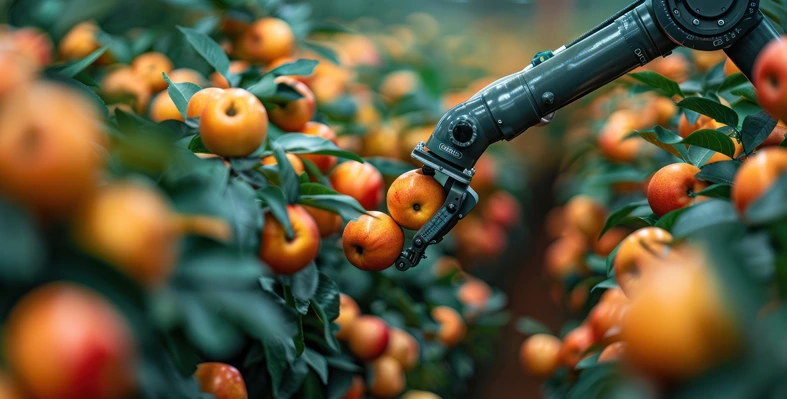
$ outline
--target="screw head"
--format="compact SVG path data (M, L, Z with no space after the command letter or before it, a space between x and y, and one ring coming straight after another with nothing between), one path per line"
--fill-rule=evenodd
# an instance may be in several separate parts
M458 207L454 204L452 203L447 206L447 208L448 212L452 213L456 212L457 208Z
M546 92L542 95L542 99L546 105L552 105L554 102L554 94L551 92Z
M415 246L420 248L423 244L423 240L421 238L417 238L414 240L414 244Z
M723 26L725 25L725 21L723 20L718 20L718 26Z
M692 22L693 25L698 26L700 23L699 19L694 19Z

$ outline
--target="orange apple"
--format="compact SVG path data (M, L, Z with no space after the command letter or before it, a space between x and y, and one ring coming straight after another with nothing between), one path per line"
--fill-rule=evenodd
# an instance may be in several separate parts
M260 257L275 273L289 275L295 274L307 266L315 259L319 252L320 242L319 230L314 220L302 206L296 205L287 205L287 212L293 231L293 236L289 237L284 226L269 213L265 216L265 225L262 232L262 242L260 250Z
M384 180L382 174L371 164L349 160L344 162L336 167L330 175L330 181L333 188L340 193L347 195L356 199L366 210L375 210L380 204L384 196Z
M528 374L539 379L549 379L557 370L561 364L560 354L562 343L559 338L553 336L548 334L536 334L525 340L520 348L519 356L521 364Z
M783 67L787 59L787 43L783 40L773 40L760 54L755 62L753 74L753 80L754 84L757 89L757 96L763 108L774 117L781 120L787 120L787 95L785 91L785 83L787 78L787 74Z
M387 206L392 218L402 227L413 230L418 230L432 218L442 206L446 197L445 191L441 184L432 176L424 175L421 169L416 169L398 176L389 189L387 196Z
M433 309L431 313L432 318L440 325L437 335L438 340L447 348L451 348L457 346L465 337L467 330L466 324L458 312L453 308L446 306L438 306Z
M305 171L305 168L303 162L297 155L290 153L285 153L286 157L296 174L299 175ZM261 163L264 165L277 165L278 163L274 155L262 158Z
M209 393L214 395L216 399L247 399L248 397L244 380L240 372L234 367L228 364L211 362L213 363L200 363L194 375L200 386L200 390L205 393Z
M406 386L406 380L405 375L400 365L395 359L385 356L383 356L372 363L372 372L373 374L372 383L369 387L369 392L373 397L383 399L396 397L402 393Z
M178 263L181 237L173 210L167 198L154 188L132 182L118 182L102 187L99 191L79 212L74 228L77 242L87 251L110 264L147 287L160 287L168 281Z
M351 386L342 398L343 399L364 399L366 392L366 386L364 380L361 376L355 375L352 379Z
M754 202L766 193L783 174L787 172L787 149L779 147L771 147L763 150L751 157L739 170L733 181L732 196L733 203L740 214L744 214L747 208Z
M173 68L173 64L166 55L156 52L150 52L140 55L134 59L131 66L133 71L137 78L146 84L150 92L154 93L159 91L164 90L168 87L166 80L164 80L163 73L171 73Z
M342 218L338 214L325 210L307 206L305 206L306 209L316 222L322 238L327 238L332 236L341 230L343 223Z
M48 283L25 295L12 309L4 329L5 359L19 381L36 398L74 398L113 399L127 397L134 389L136 374L136 351L131 330L121 315L111 304L97 294L85 288L69 283Z
M377 317L365 315L357 318L351 325L348 338L348 345L351 351L356 357L365 362L369 362L381 356L385 352L390 340L390 328L383 320Z
M240 39L238 44L239 50L244 59L251 61L264 62L270 62L278 58L285 57L291 55L295 48L295 36L289 24L281 19L275 18L263 18L258 20L248 27Z
M251 93L243 89L228 89L207 103L201 114L199 128L200 136L205 147L215 154L225 157L245 157L257 150L264 141L267 135L268 125L268 116L263 104Z
M404 243L404 233L392 218L386 214L376 211L372 211L347 224L342 236L342 243L345 255L351 264L362 270L371 271L382 271L393 265L401 253Z
M408 371L412 369L418 364L420 356L420 344L408 332L395 328L391 328L390 333L390 339L384 355L392 358L399 362L404 371Z
M562 364L571 370L575 369L579 362L589 355L588 350L596 343L593 332L589 325L584 324L569 332L565 337L559 354Z
M615 362L621 360L625 355L627 346L625 342L620 341L611 344L604 348L601 353L598 359L598 363L606 363Z
M654 174L648 186L648 201L654 213L659 217L663 216L672 211L693 205L697 194L710 185L706 182L698 180L695 176L701 170L693 165L685 163L675 163L664 167Z
M666 230L656 227L646 227L632 233L621 243L613 263L617 283L627 295L637 292L643 270L646 264L652 264L651 260L667 257L671 250L670 246L673 240L672 235Z
M517 227L521 224L521 206L518 200L510 194L504 191L498 191L487 198L483 211L483 215L486 220L503 228L510 231Z
M220 97L223 92L224 94L224 89L212 87L203 89L194 94L189 101L187 109L187 118L193 118L200 117L203 111L209 102Z
M150 117L154 122L161 122L167 120L173 120L184 121L184 119L174 102L167 91L163 91L158 94L151 104Z
M307 85L289 76L280 76L275 79L276 84L288 86L303 97L276 107L270 111L270 121L277 126L287 132L299 132L303 130L308 122L313 118L316 108L316 103L314 95Z
M601 204L589 196L580 195L572 198L565 206L565 215L567 222L583 235L591 242L597 240L600 233L604 226L607 216L607 209Z
M355 321L360 315L361 311L356 301L352 298L344 293L340 293L340 306L339 315L335 322L339 325L340 329L336 334L336 338L343 341L348 339L349 337L352 326Z
M302 133L323 138L337 144L337 134L328 126L318 122L307 122L303 129ZM326 174L330 172L337 162L337 158L335 156L314 154L304 154L300 157L311 162L319 169L321 173Z

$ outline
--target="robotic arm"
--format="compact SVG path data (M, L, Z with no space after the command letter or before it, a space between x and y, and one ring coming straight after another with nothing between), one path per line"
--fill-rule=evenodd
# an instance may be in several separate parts
M707 51L724 50L746 76L751 79L755 59L770 41L779 39L779 35L759 10L760 0L639 0L573 42L556 50L537 54L532 64L519 72L496 81L465 102L452 109L441 119L429 140L413 149L412 157L424 164L423 170L427 174L441 173L447 176L445 187L447 198L442 207L430 221L416 233L409 248L404 249L395 265L401 272L418 265L428 246L437 243L463 218L474 208L479 196L468 186L474 174L473 166L489 145L502 140L510 141L531 127L551 123L556 111L658 57L666 57L678 46Z

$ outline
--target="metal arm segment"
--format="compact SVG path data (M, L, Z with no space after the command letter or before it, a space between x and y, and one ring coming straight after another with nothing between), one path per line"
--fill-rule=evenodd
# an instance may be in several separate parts
M537 66L530 66L524 70L496 81L466 102L458 106L442 118L426 146L436 155L461 168L470 169L489 145L497 141L513 139L531 127L539 124L557 110L626 74L638 66L646 64L657 57L669 54L677 45L659 30L646 4L642 4L583 40L567 48L563 47L555 52L554 56Z
M780 36L773 26L760 14L761 20L757 26L747 34L741 37L738 41L724 51L747 78L752 82L754 65L757 58L763 50L771 41L780 39Z

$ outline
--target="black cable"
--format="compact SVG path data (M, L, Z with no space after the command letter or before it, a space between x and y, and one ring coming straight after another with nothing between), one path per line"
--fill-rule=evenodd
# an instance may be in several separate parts
M619 18L629 12L635 9L636 7L645 2L645 0L638 0L625 8L609 18L591 30L587 32L564 47L569 48L594 34L603 29L607 27L613 23Z

